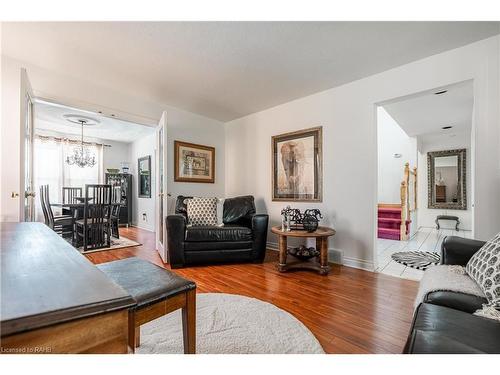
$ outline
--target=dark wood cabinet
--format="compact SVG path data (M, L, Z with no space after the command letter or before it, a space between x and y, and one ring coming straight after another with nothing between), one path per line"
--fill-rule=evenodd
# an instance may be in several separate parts
M132 181L132 174L124 173L110 174L112 173L106 173L105 176L106 184L110 184L112 188L120 186L121 196L121 203L122 205L120 209L119 221L120 225L126 225L128 228L132 223L132 190L133 186Z
M446 186L444 185L436 185L436 202L446 202Z

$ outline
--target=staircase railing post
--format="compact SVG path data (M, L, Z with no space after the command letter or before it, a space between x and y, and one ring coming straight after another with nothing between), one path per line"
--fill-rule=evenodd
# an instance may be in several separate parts
M401 210L400 236L400 240L407 240L406 229L407 207L407 186L406 181L402 181L401 184L400 188Z

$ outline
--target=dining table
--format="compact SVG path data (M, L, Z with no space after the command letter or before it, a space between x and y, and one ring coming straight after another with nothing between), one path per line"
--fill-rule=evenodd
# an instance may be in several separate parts
M92 201L94 198L77 197L79 198L83 198L81 202L77 203L50 203L50 206L53 207L69 210L73 221L73 225L76 220L83 218L83 212L85 205L85 200ZM124 204L120 202L115 202L110 205L114 207L118 205L120 206L124 206ZM73 235L72 242L74 246L75 244L76 238Z
M74 213L76 210L81 210L82 214L85 206L84 198L82 202L76 203L50 203L50 206L59 208L68 209L71 211L71 215L74 219L75 218ZM111 203L111 206L124 206L124 204L119 202L114 202L116 203ZM87 199L90 203L93 199L94 198L87 198ZM82 215L78 215L78 217L83 217L83 213Z

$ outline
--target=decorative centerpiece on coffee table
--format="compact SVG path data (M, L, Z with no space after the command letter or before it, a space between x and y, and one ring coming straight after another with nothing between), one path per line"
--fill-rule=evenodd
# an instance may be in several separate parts
M321 213L319 209L306 209L302 214L299 209L295 209L288 206L281 210L282 222L282 230L286 231L295 230L304 230L308 232L314 232L318 227L319 221L322 217Z

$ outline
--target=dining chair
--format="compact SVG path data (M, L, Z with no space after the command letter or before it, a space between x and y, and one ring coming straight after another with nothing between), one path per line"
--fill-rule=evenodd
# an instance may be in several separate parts
M77 199L74 198L82 197L82 188L80 187L62 187L62 195L63 199L62 202L63 204L68 203L70 204L79 203ZM68 209L63 207L63 214L67 214L70 215L72 211Z
M44 211L44 215L46 218L46 224L53 230L57 233L63 236L68 235L73 236L73 219L71 215L54 215L50 202L49 189L49 185L42 185L40 189L41 193L42 210Z
M76 230L77 244L83 244L83 251L94 250L111 246L111 227L110 223L112 194L111 193L111 185L106 185L90 184L85 186L85 200L83 218L75 221ZM90 203L89 198L93 198Z
M49 225L49 218L47 209L46 205L45 194L45 185L41 185L40 188L40 195L39 193L40 204L43 212L44 218L44 222L48 227Z
M111 217L110 215L111 223L111 232L113 237L119 238L119 218L121 206L120 207L121 199L121 187L115 186L112 191L112 202L113 204L111 210Z

